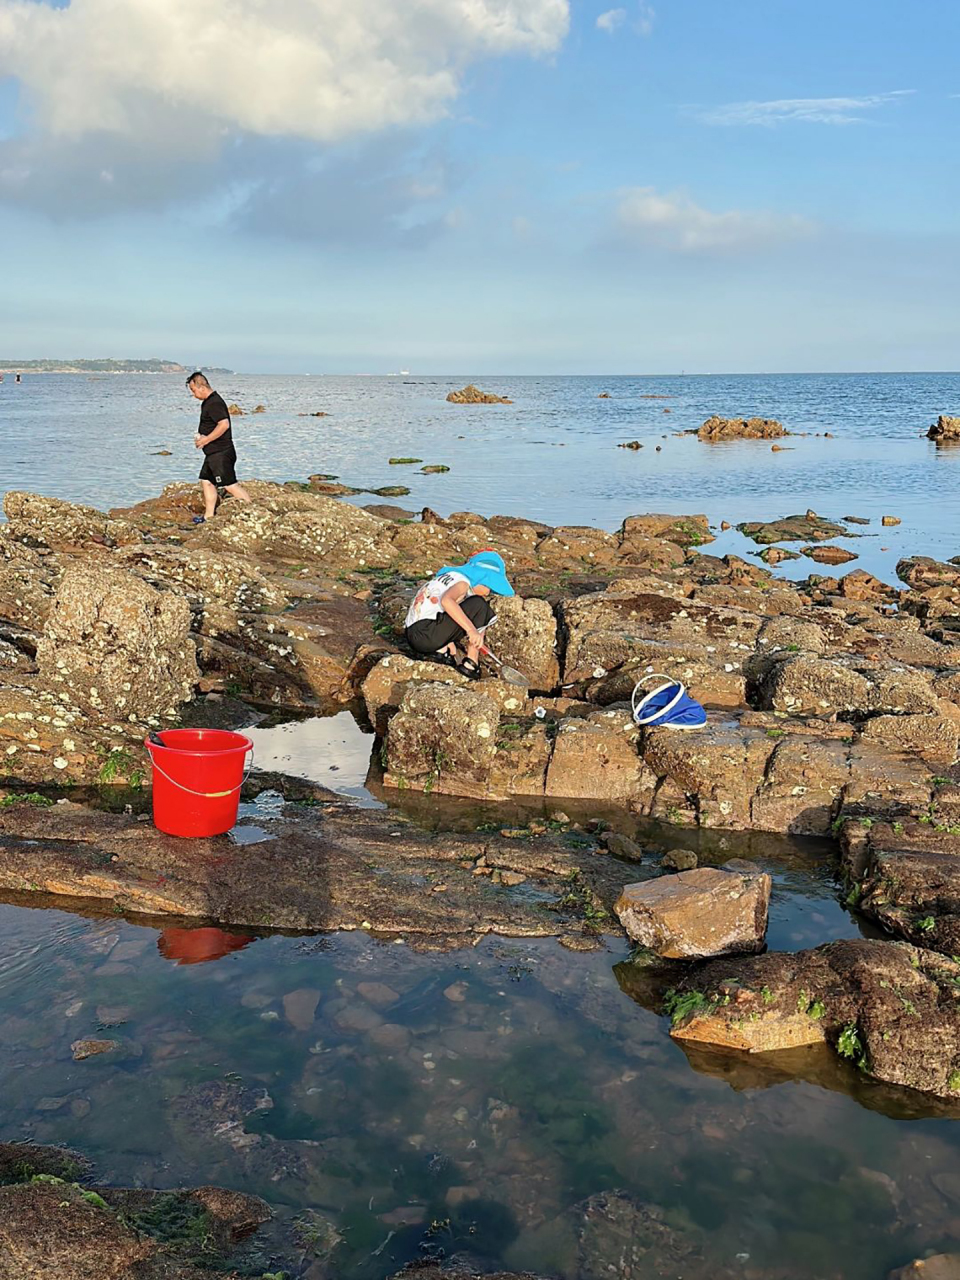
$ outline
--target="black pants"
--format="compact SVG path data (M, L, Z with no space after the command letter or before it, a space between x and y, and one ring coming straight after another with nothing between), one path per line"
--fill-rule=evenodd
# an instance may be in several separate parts
M419 621L406 628L407 641L416 652L426 654L436 653L452 642L458 642L465 638L464 629L445 612L441 612L436 619ZM464 600L460 607L476 628L480 630L490 625L496 618L488 599L478 596L471 596Z

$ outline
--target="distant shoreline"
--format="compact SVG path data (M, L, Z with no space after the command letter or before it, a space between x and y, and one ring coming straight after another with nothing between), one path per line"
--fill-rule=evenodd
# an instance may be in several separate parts
M27 374L151 374L184 375L193 370L176 362L153 359L140 361L128 360L95 359L91 360L57 361L51 360L0 361L0 374L6 375ZM233 375L233 371L225 368L202 366L194 366L203 368L205 372L219 376Z

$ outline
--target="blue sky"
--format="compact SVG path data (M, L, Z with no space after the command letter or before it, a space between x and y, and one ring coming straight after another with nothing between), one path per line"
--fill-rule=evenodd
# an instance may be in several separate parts
M107 0L0 0L0 116L1 356L155 355L263 372L676 372L957 368L960 174L958 163L960 4L936 0L917 5L871 0L622 0L271 0L172 0L118 9Z

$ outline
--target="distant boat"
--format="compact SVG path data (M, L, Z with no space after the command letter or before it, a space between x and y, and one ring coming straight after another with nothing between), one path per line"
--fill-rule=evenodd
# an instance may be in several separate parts
M406 370L401 370L400 372L400 376L410 376L410 371Z

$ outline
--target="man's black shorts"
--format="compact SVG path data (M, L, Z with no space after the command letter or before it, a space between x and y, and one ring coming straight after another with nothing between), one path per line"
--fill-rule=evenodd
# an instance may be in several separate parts
M227 487L237 483L235 467L237 459L236 450L231 448L206 455L199 477L220 487Z

